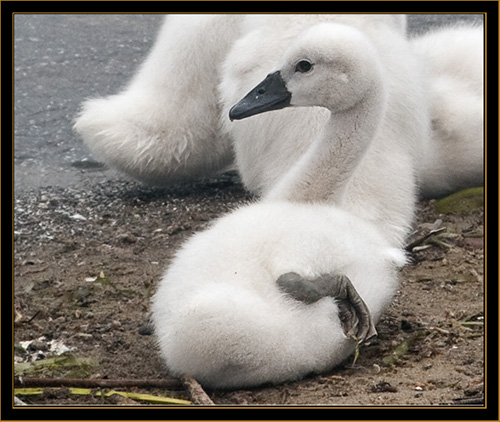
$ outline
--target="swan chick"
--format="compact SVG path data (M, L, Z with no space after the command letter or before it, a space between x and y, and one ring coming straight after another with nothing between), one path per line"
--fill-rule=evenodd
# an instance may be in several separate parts
M152 318L160 351L171 376L190 374L207 388L240 388L300 379L308 374L328 371L349 357L355 349L360 337L367 338L374 334L370 321L376 323L397 289L397 268L405 262L404 253L390 246L373 225L331 205L278 202L262 202L245 206L219 219L209 229L194 236L179 250L160 282L152 302ZM309 291L301 292L304 285ZM363 298L364 305L356 298Z
M394 294L397 286L397 267L405 263L404 254L389 241L376 224L359 217L341 206L319 199L320 191L313 201L295 201L267 198L261 202L244 207L220 219L210 229L196 235L184 245L166 272L153 299L153 320L161 352L171 375L191 374L204 386L215 388L234 388L296 380L310 373L321 373L339 364L351 354L359 341L372 337L376 332L374 325ZM336 196L343 189L369 145L384 110L383 79L376 52L364 34L349 26L337 24L320 24L305 32L286 52L283 66L231 109L229 117L236 120L289 106L323 106L335 117L325 129L325 136L318 140L312 159L304 162L305 177L297 177L291 191L303 196L301 190L308 191L307 173L325 165L333 159L337 160L335 183L329 177L319 182L321 192L330 191Z
M390 153L396 139L380 135L379 128L386 123L385 112L387 105L387 83L379 52L362 32L350 26L335 23L321 23L307 30L292 43L286 51L281 65L229 110L229 118L235 120L246 119L258 114L289 107L326 108L331 114L320 135L313 139L310 147L292 168L277 183L264 199L283 199L296 202L323 202L341 206L379 226L391 241L400 245L412 213L414 181L409 170L398 172L401 160L411 161L411 156L401 141L391 151L399 160L385 168L387 177L395 176L396 181L392 195L387 195L387 185L381 179L366 181L366 173L373 169L373 174L381 173L374 156ZM393 208L394 195L402 206Z
M304 106L308 107L319 106L327 108L333 113L349 110L361 102L370 90L377 89L382 83L381 68L374 49L363 34L353 27L336 23L323 23L314 26L298 37L285 54L284 62L277 71L271 73L239 102L230 109L229 116L231 120L240 120L258 114L291 106Z

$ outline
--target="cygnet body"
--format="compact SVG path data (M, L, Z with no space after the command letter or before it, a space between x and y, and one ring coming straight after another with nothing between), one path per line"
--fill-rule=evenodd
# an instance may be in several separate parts
M219 220L207 231L197 234L182 247L161 281L153 299L152 312L160 352L171 375L190 374L208 388L239 388L298 379L310 373L323 372L342 362L353 352L356 342L344 335L338 315L338 307L334 298L326 297L312 304L302 303L281 292L276 283L281 274L295 272L305 277L314 278L322 274L343 273L349 278L366 303L376 322L397 288L397 266L404 262L404 255L389 245L372 226L331 206L274 202L248 205Z
M338 204L270 199L244 207L221 219L210 229L193 237L179 253L161 281L153 302L153 316L161 352L172 374L190 373L207 386L228 388L256 385L267 382L276 383L299 378L311 372L322 372L343 361L354 350L355 342L344 333L335 298L326 297L312 304L301 303L280 290L276 282L282 275L292 272L310 280L325 274L342 274L349 278L376 322L398 286L396 268L404 262L404 255L377 226L342 209L344 187L367 149L384 109L384 83L377 57L369 42L361 32L345 25L323 24L310 29L295 40L285 54L277 86L279 102L266 84L259 86L231 110L230 117L240 119L256 113L253 96L272 94L271 98L265 97L263 106L256 105L259 113L278 107L295 106L327 106L335 121L347 119L346 128L352 129L352 113L366 113L374 103L382 107L371 115L373 121L367 126L365 135L340 141L352 143L338 164L344 177L332 194ZM339 148L337 137L328 136L328 125L320 142L328 151ZM334 93L328 88L321 97L315 87L326 83L337 87ZM308 163L314 167L323 154L315 152ZM305 72L299 66L306 62L314 64Z

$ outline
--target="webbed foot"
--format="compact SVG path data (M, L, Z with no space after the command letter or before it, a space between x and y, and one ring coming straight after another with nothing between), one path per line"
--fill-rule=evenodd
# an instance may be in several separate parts
M306 279L294 272L290 272L280 276L277 281L278 286L281 290L297 300L310 304L328 296L335 298L339 307L339 316L343 330L347 337L355 338L359 342L365 341L377 335L374 323L368 308L356 290L347 276L340 274L326 274L312 280Z

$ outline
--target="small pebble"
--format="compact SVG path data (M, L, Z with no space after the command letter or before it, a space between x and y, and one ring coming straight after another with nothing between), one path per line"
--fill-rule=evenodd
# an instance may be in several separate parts
M140 327L138 331L140 335L146 336L151 335L153 334L154 330L153 325L149 323L146 323Z
M393 386L389 383L385 381L382 381L371 387L371 392L378 392L376 393L385 392L397 392L397 388Z
M74 220L85 221L88 219L82 215L77 213L78 214L75 214L71 216L69 217Z
M94 335L80 332L75 334L74 337L82 339L92 339Z
M46 342L38 340L33 340L29 345L27 349L27 350L32 351L46 351L49 349L49 345Z

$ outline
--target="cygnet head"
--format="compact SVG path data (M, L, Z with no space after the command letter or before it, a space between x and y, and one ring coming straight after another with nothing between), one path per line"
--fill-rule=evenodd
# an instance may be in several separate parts
M353 108L371 94L381 94L383 85L382 68L375 48L362 32L348 25L323 23L310 28L298 36L287 49L278 70L270 74L229 111L230 120L241 119L265 112L291 106L319 106L327 108L334 113L345 111Z

